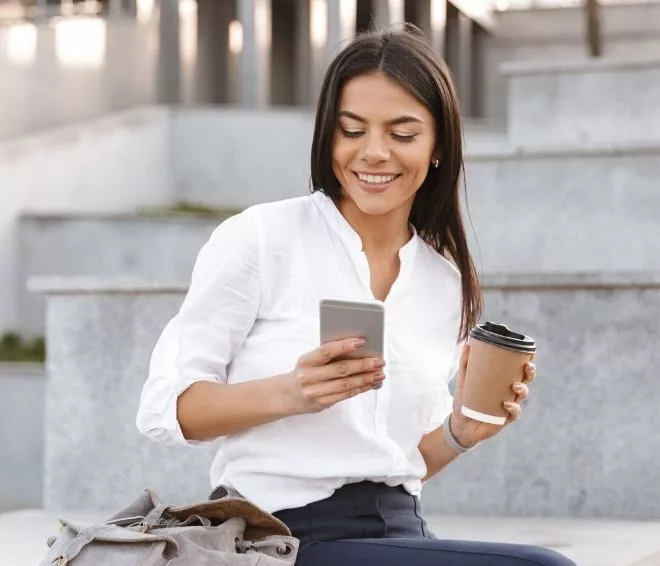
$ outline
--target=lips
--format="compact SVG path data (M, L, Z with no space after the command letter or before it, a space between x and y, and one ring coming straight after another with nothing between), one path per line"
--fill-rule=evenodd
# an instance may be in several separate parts
M382 174L360 173L354 173L358 184L362 190L368 193L373 194L381 193L388 189L400 176L400 174Z
M376 185L387 184L394 180L399 175L395 174L390 174L382 173L378 174L366 173L356 173L359 180L365 183Z

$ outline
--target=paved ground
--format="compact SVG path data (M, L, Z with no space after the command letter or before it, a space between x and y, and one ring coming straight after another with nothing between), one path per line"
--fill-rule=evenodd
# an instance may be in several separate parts
M437 535L447 538L500 541L539 545L552 548L570 557L580 566L660 566L660 522L636 522L630 521L518 518L513 519L450 517L433 517L428 521Z
M605 521L593 520L468 518L464 517L429 517L428 521L433 531L444 538L483 540L537 544L553 548L569 556L580 566L660 566L660 522ZM0 566L36 566L46 553L45 539L57 532L57 519L59 515L36 510L27 510L0 515ZM60 514L66 518L86 522L106 518L93 513L74 512Z

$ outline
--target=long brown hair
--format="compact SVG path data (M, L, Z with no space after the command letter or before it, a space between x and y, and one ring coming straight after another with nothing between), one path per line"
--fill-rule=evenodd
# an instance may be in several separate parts
M461 210L459 191L460 177L464 172L461 116L458 96L450 71L441 57L435 53L420 31L409 23L401 26L364 33L356 37L331 63L326 73L318 102L311 156L312 191L321 191L337 201L342 197L341 188L333 172L332 159L332 144L337 125L338 104L343 86L355 77L380 71L396 81L429 109L435 119L436 133L436 154L440 156L440 167L430 168L426 178L416 194L409 220L423 239L438 252L454 262L460 272L462 281L462 309L460 338L466 338L470 330L477 322L482 310L482 297L477 274L469 250Z

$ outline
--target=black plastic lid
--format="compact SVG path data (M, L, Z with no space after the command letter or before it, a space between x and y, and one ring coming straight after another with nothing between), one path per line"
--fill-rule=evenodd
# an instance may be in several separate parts
M470 335L474 338L493 345L521 352L527 352L532 353L536 352L536 348L535 339L510 330L506 325L489 322L485 322L472 329Z

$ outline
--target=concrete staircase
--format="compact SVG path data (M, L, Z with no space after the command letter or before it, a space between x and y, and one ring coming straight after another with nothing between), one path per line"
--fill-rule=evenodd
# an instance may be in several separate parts
M428 485L426 504L438 534L450 537L488 538L544 544L565 552L586 566L660 566L660 524L639 519L660 520L660 494L654 472L660 465L660 447L652 433L660 428L660 396L657 312L660 307L660 105L660 58L643 57L594 62L517 63L503 68L509 80L508 124L466 123L468 203L478 241L471 240L485 278L489 315L528 327L545 345L539 360L541 375L525 419L507 437L449 468L442 481ZM105 282L50 284L49 347L52 353L49 378L62 387L48 391L45 511L4 515L0 520L0 548L12 548L18 565L54 527L54 514L61 509L107 508L123 504L133 491L152 478L185 500L204 490L208 453L176 453L187 467L196 458L198 483L173 484L168 466L153 474L154 462L171 461L172 452L141 442L132 426L137 391L144 378L149 351L156 333L179 303L189 272L192 250L199 248L210 226L197 224L194 234L169 263L168 281L150 288ZM108 182L104 173L127 157L116 140L131 128L133 167L128 173L161 180L164 186L148 185L157 204L178 199L234 206L304 194L311 115L279 113L261 115L222 110L184 109L122 115L85 128L78 138L57 138L57 160L74 154L81 163L105 155L84 170L103 192L102 204L112 203L113 186L126 187L121 171ZM24 228L38 234L49 222L51 230L23 261L22 279L35 275L60 275L66 241L80 240L82 219L64 220L52 231L52 217L36 214L25 221ZM31 174L50 163L26 143L16 152L0 150L0 180L35 182L29 186L46 187ZM78 464L62 457L72 440L71 418L87 427L75 440L78 457L92 464L80 482ZM108 466L92 460L100 444L117 463L136 457L136 466ZM75 395L89 386L95 388L82 411ZM91 425L100 421L113 426L112 439ZM56 182L65 185L76 175L59 168ZM108 492L94 494L90 482L101 479ZM268 186L255 174L255 156L260 170L269 172ZM111 410L89 404L90 397L110 402ZM105 229L115 235L126 229L111 221ZM44 305L30 320L38 330ZM281 130L291 134L287 144L277 144ZM26 158L12 178L12 160ZM148 120L148 137L136 139ZM148 269L133 274L151 279ZM85 353L73 359L66 354L72 351ZM559 518L534 519L533 514Z

